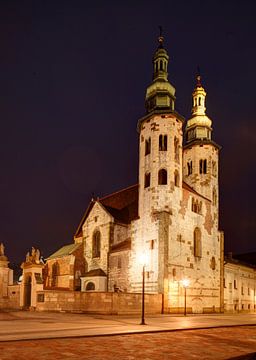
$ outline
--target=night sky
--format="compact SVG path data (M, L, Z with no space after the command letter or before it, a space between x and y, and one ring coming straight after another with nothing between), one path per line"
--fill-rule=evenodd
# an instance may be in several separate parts
M256 150L255 88L256 84L256 48L255 1L126 1L24 1L0 0L0 112L1 130L0 153L0 242L4 242L9 260L19 262L23 260L27 251L33 246L38 247L46 257L63 245L72 242L75 231L92 196L101 196L136 183L138 172L138 136L136 130L137 121L144 113L144 100L146 87L150 84L152 76L152 56L157 46L158 24L164 28L165 46L170 56L169 69L169 79L176 89L176 110L188 119L191 108L191 95L195 82L196 68L200 66L203 85L207 92L206 104L208 116L213 120L213 139L222 146L220 157L220 229L225 230L225 250L233 253L256 251Z

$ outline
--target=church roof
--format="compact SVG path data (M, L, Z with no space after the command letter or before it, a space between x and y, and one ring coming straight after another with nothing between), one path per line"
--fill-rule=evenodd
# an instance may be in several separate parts
M82 227L93 206L95 202L99 202L106 210L109 214L113 216L116 221L121 223L128 224L133 220L138 219L138 184L136 184L131 186L103 197L96 200L92 199L80 223L76 232L75 237L81 236L82 231Z
M73 244L69 244L62 247L47 258L47 260L52 259L59 258L65 256L70 255L77 249L81 246L80 242L79 244L71 243Z
M189 185L185 182L183 180L182 184L182 188L187 190L202 198L204 198L204 199L209 201L211 200L207 198L199 193L195 190Z
M105 277L107 276L105 272L100 268L92 270L88 271L90 272L84 273L86 274L82 277L88 277L101 276L105 276Z

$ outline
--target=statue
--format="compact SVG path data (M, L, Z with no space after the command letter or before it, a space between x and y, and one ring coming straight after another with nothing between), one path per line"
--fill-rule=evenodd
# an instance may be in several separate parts
M2 242L0 245L0 256L4 256L4 250L5 248Z
M31 253L27 252L26 257L26 263L30 262L30 254Z
M38 249L36 249L35 254L35 262L38 263L40 262L40 250Z

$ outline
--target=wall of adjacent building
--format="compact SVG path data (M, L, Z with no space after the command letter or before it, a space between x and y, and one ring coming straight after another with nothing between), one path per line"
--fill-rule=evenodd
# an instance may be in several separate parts
M254 268L230 261L225 262L224 271L224 311L229 312L256 312L256 269Z

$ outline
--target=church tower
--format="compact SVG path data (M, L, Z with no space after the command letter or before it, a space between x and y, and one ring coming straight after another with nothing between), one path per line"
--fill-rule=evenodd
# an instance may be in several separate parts
M168 65L169 57L163 45L164 40L161 32L158 41L158 46L152 60L153 66L153 76L152 83L147 87L145 101L146 115L138 121L139 143L139 216L149 215L155 211L171 210L172 205L172 201L175 196L177 199L181 196L182 178L182 131L183 119L175 110L175 89L168 79Z
M158 45L152 59L153 67L152 81L146 91L145 103L146 113L138 122L137 128L139 135L139 203L138 210L139 220L136 232L136 244L134 248L136 254L145 252L149 254L150 262L150 277L147 283L147 291L164 293L168 277L168 260L170 237L170 229L171 215L178 214L180 202L182 198L182 149L183 135L182 128L184 120L175 110L175 89L168 79L168 67L169 57L163 45L164 40L161 32L158 41Z
M212 122L206 114L206 110L205 103L206 93L201 83L201 76L198 74L196 81L196 85L192 95L192 117L187 122L185 132L185 140L183 162L183 177L184 181L200 194L212 201L212 205L216 208L218 214L218 158L220 147L212 139Z

